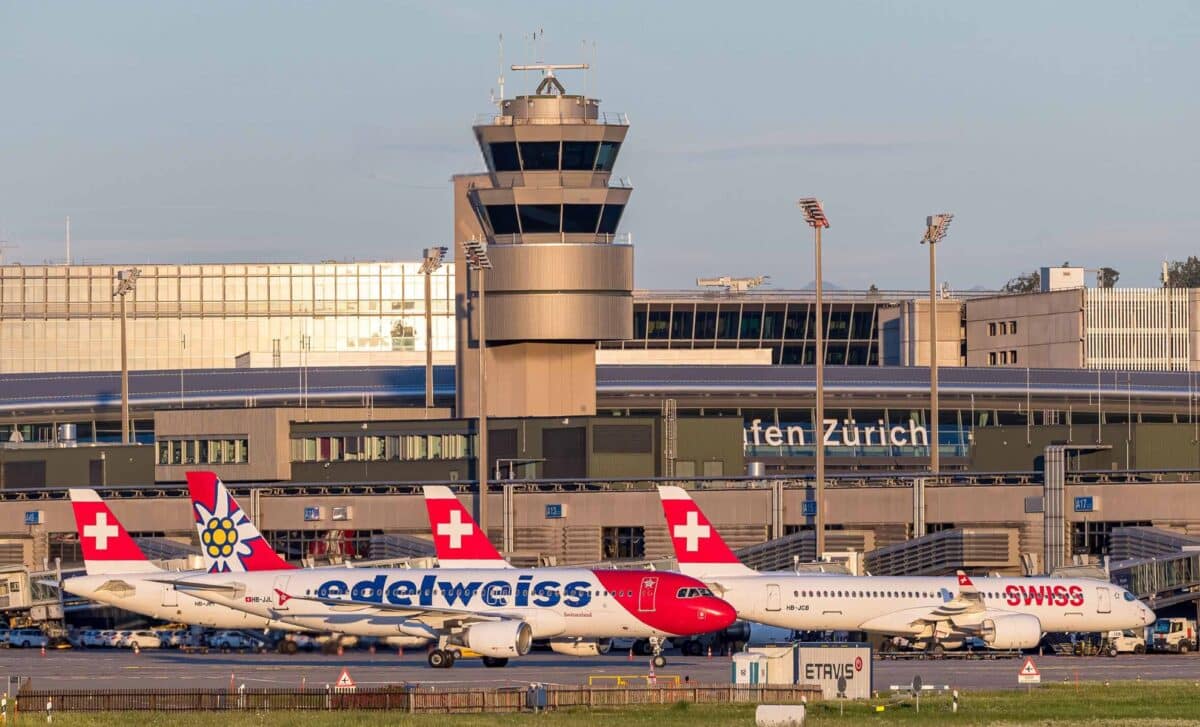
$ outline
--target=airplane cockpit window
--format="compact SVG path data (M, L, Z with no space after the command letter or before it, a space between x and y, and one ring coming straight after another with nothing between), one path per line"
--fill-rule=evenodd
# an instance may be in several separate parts
M1127 591L1123 591L1123 596L1124 600L1128 602L1132 602L1137 600L1135 596L1131 592Z

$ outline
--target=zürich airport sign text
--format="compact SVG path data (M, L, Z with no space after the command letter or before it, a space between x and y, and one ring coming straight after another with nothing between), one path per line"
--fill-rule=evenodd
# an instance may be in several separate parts
M929 446L928 429L910 417L907 426L898 425L888 426L882 419L872 424L861 425L855 419L824 419L823 442L826 447L889 446ZM744 430L744 444L748 446L806 446L809 427L798 425L779 426L775 425L763 426L762 419L754 419Z

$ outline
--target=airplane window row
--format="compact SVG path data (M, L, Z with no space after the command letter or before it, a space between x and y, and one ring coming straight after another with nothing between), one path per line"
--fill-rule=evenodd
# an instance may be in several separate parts
M425 596L434 595L445 595L449 594L469 596L473 597L477 590L464 588L455 590L438 589L407 592L400 594L406 596L421 595ZM714 595L707 589L681 589L677 597L682 598L691 598L705 595L710 596ZM633 591L603 591L595 590L589 592L592 597L604 596L619 597L629 597L633 596ZM500 589L492 592L496 595L511 596L510 589ZM557 588L544 588L544 593L559 593ZM697 592L693 595L683 596L684 590ZM305 591L306 596L314 595L310 589ZM346 595L344 594L330 594L334 595Z
M930 598L937 597L937 593L904 591L794 591L794 597L838 597L861 598ZM1001 594L997 592L980 592L982 598L1002 598ZM1134 600L1130 597L1125 600Z

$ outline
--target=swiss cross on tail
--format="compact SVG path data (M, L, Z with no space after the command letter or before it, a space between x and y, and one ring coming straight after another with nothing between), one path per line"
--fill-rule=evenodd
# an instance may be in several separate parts
M241 572L289 569L293 568L273 550L215 473L208 471L196 471L186 473L201 550L209 572Z
M738 559L687 492L676 486L660 486L659 491L668 530L681 571L686 574L699 576L705 574L749 572Z
M120 522L96 491L88 489L71 489L69 493L86 570L89 574L151 572L159 569L150 563Z
M496 549L452 491L447 486L425 486L423 490L436 552L440 565L447 567L493 568L507 568L511 567Z

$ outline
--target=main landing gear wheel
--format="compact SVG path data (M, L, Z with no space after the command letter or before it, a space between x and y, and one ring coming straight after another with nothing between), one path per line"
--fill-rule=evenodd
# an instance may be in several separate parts
M654 667L660 669L666 666L667 660L665 656L661 654L657 654L652 659L652 663Z
M455 656L454 652L447 650L435 649L428 654L428 664L433 668L449 668L453 666L455 660Z
M485 667L492 668L501 668L506 666L508 662L508 658L498 657L492 657L484 656L482 658L482 662Z

